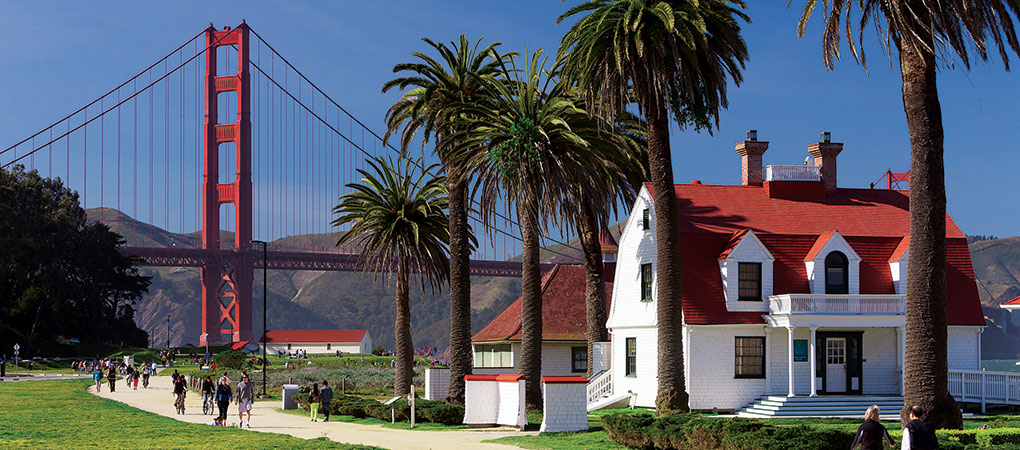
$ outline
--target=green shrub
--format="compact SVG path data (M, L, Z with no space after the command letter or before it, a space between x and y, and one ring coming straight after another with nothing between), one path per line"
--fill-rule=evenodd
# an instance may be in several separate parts
M819 428L802 425L780 426L759 420L738 418L729 419L715 418L692 414L681 414L659 418L644 414L619 414L602 417L603 425L610 439L632 448L649 449L688 449L692 450L709 449L742 450L842 450L852 441L853 435L850 431L829 427Z
M451 405L439 402L435 402L437 405L422 407L416 407L416 415L424 421L446 425L461 425L463 421L465 409L463 405Z
M996 429L978 430L976 437L977 444L983 447L993 447L998 449L1002 446L1010 444L1014 446L1020 446L1020 430L1014 429L1001 429Z

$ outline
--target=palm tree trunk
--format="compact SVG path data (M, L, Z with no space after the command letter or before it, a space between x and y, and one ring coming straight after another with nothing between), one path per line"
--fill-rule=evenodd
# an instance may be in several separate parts
M901 413L901 423L909 421L909 408L914 405L921 406L929 419L941 428L962 428L961 412L948 391L946 291L946 200L943 155L943 125L936 83L936 59L934 53L899 42L903 102L911 143L911 161L909 191L910 237L906 302L904 391L904 407ZM927 44L934 49L934 42L928 34Z
M669 140L669 118L662 99L653 99L645 105L654 105L649 108L648 129L649 165L651 182L654 193L653 203L655 215L656 258L655 262L656 284L655 298L657 311L657 364L658 386L656 401L656 414L660 416L689 411L689 402L685 382L683 348L683 321L681 287L681 275L677 212Z
M470 248L468 223L467 218L468 202L467 185L459 175L447 169L449 196L450 267L450 383L446 402L463 405L465 392L464 376L472 372L471 327L471 307Z
M408 394L413 375L413 346L410 328L409 287L408 273L409 271L407 259L399 256L397 264L396 305L395 334L395 343L396 347L395 356L396 361L395 384L395 395L400 396Z
M603 277L603 266L601 245L598 234L599 230L597 218L586 208L581 208L582 216L578 221L579 239L583 255L583 265L585 273L585 299L587 326L586 330L587 350L587 367L586 376L590 378L593 374L593 364L594 360L593 343L598 342L604 342L608 340L608 332L606 328L606 295Z
M522 308L521 312L522 328L522 343L518 373L526 377L526 388L525 392L526 402L529 407L541 407L542 401L540 381L541 375L542 343L542 307L541 276L539 262L539 241L536 216L534 212L528 210L530 205L518 206L518 220L520 224L523 244L522 265Z

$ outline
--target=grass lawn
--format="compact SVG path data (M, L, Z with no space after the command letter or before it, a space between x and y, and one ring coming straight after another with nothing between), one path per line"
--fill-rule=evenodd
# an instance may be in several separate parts
M385 428L407 430L411 430L410 423L406 421L393 423L375 418L358 418L347 415L331 415L329 420L334 421L370 425L380 425ZM416 422L415 426L412 430L425 431L445 431L470 428L465 425L446 425L428 422ZM310 413L299 408L291 410L276 409L278 412L306 417L310 418ZM323 417L320 410L319 417L320 422Z
M322 439L306 440L284 435L254 432L237 429L187 423L143 411L114 401L93 396L84 390L91 382L84 380L61 380L57 381L31 381L12 383L0 383L0 448L63 448L87 446L133 449L156 448L198 449L213 448L232 449L274 449L278 448L309 449L368 449L372 447L348 445Z

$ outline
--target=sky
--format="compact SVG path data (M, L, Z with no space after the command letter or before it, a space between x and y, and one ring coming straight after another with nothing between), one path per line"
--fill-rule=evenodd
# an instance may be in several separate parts
M379 92L383 83L392 78L393 65L410 60L412 52L425 49L421 37L450 42L462 33L473 39L502 42L505 50L543 49L554 53L567 25L555 26L556 17L576 1L533 0L509 2L467 1L424 1L316 2L295 0L284 2L246 1L105 2L1 2L0 13L0 146L6 147L39 130L117 85L207 26L237 25L242 19L355 116L375 130L383 131L383 116L398 94ZM753 1L747 11L753 22L742 27L751 54L740 86L730 85L729 108L721 114L719 127L710 133L674 130L671 141L676 182L740 183L740 161L732 146L750 129L757 129L759 139L771 141L764 164L802 164L808 143L817 142L820 131L831 131L833 140L845 144L838 166L840 187L865 187L881 178L885 170L904 171L909 168L909 142L900 94L900 80L871 31L866 33L867 72L855 63L844 46L844 60L827 72L822 62L820 16L814 17L803 39L795 35L801 0L786 9L783 1ZM1020 157L1016 149L1020 127L1020 75L1005 71L1001 61L978 62L967 72L957 60L943 64L938 78L945 130L945 160L949 213L966 234L1007 236L1020 235L1020 209L1013 206L1020 183L1015 176Z

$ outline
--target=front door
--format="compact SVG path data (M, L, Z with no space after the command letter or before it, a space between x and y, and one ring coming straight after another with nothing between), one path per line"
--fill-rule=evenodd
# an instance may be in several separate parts
M846 338L842 337L825 338L825 366L826 372L824 377L826 384L825 391L831 393L847 393L847 387L846 383L847 375L847 365Z

